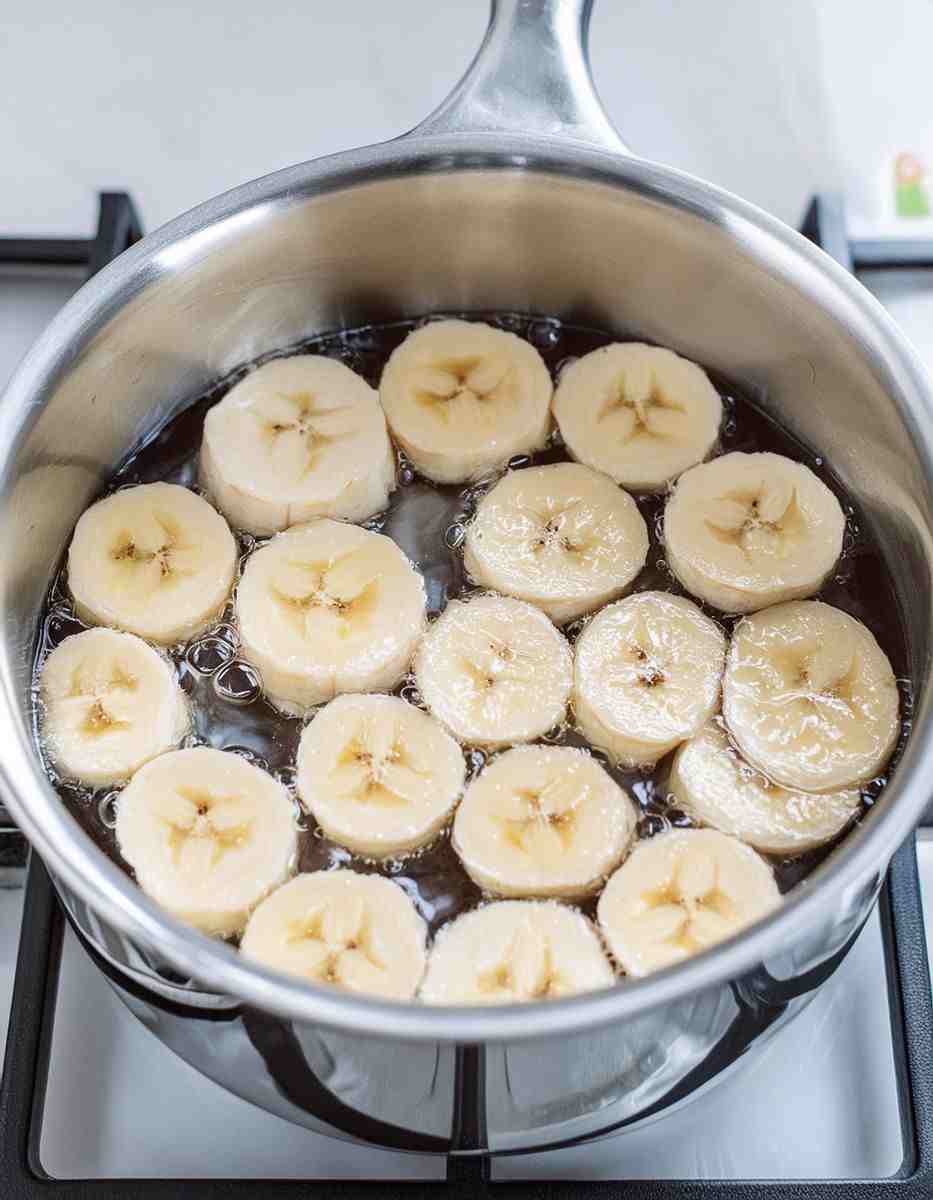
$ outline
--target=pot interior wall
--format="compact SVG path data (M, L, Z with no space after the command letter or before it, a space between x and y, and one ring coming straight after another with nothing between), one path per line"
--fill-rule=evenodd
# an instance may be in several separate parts
M662 343L734 379L825 457L869 513L886 549L907 624L914 685L924 688L930 646L930 500L925 472L897 397L903 382L886 375L864 345L865 313L811 262L799 258L793 283L779 241L728 212L706 217L672 185L655 192L648 167L626 187L530 168L456 170L435 161L433 167L316 192L290 175L274 197L268 187L219 223L161 246L133 279L113 287L106 321L91 312L38 406L13 416L0 519L0 603L4 653L27 716L35 614L77 517L117 462L210 382L245 360L315 332L432 311L500 308L542 312ZM833 317L819 303L835 295ZM82 317L80 294L72 314Z

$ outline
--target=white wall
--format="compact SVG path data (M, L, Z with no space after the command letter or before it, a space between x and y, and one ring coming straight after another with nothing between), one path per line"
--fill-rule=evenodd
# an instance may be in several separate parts
M485 25L486 0L326 0L191 0L141 4L139 0L98 0L93 4L46 0L0 19L0 74L6 99L0 115L0 228L77 231L91 224L96 187L126 187L134 191L149 229L213 193L293 161L392 136L411 126L441 99L470 58ZM881 6L829 0L598 0L592 31L594 70L608 108L629 142L641 152L705 175L795 222L810 190L836 182L860 158L856 145L867 130L877 142L891 125L884 107L873 109L871 94L900 90L930 114L923 60L931 44L933 4L916 0L908 8L923 14L923 28L906 32L899 20L908 10L907 0ZM881 63L892 85L874 89L865 81Z

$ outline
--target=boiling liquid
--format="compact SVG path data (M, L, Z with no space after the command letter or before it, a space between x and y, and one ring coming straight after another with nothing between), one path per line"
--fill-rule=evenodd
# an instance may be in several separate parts
M772 451L806 463L840 499L847 522L842 558L818 597L854 615L874 633L902 683L902 734L895 761L909 729L911 696L906 678L906 644L893 588L878 542L828 466L725 380L710 373L724 403L722 451ZM237 637L231 605L214 627L189 644L172 650L181 683L192 702L193 728L185 744L237 751L280 778L294 795L295 761L303 721L283 716L262 697L257 673L237 656ZM440 614L448 600L474 591L464 573L461 548L467 522L492 479L465 487L427 483L400 457L397 488L386 511L365 524L395 539L425 577L429 618ZM406 890L432 931L480 901L481 893L462 868L445 831L429 847L400 861L369 862L328 840L296 800L301 872L343 866L390 876ZM162 429L116 473L110 489L161 480L194 487L204 413L251 369L247 366L225 378ZM419 322L405 322L322 336L257 361L297 352L324 354L344 362L376 387L389 354ZM479 314L492 323L527 338L537 347L555 378L563 364L614 340L610 335L544 318L508 314ZM594 751L616 780L630 792L640 809L639 838L692 822L668 802L669 755L651 771L616 769ZM57 779L49 770L63 799L97 844L127 871L113 835L117 791L93 792ZM686 594L667 568L661 538L664 495L636 498L651 536L647 562L633 588ZM63 568L53 586L41 621L36 658L37 673L48 650L83 627L69 601ZM785 892L811 870L832 848L825 846L794 859L773 859L780 889ZM567 460L558 434L544 452L511 461L509 469ZM588 746L571 728L561 728L544 739L551 744ZM862 792L865 808L876 802L887 776L872 781ZM468 748L464 751L471 776L481 769L486 755ZM240 534L241 563L257 545L257 538ZM396 691L406 699L421 702L410 677ZM729 632L737 619L709 612ZM572 642L583 623L577 621L564 631ZM592 915L595 900L583 907Z

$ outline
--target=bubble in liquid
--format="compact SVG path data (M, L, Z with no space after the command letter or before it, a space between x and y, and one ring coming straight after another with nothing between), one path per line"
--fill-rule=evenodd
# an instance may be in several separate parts
M239 640L239 636L238 631L235 625L229 622L223 622L215 627L213 631L213 636L224 640L234 647L238 646Z
M486 754L482 751L474 749L468 752L467 759L468 775L471 778L478 774L486 764L487 760Z
M63 607L54 609L47 617L44 628L44 639L48 648L52 649L58 646L68 637L82 631L85 627L72 611Z
M186 656L189 664L202 675L212 675L234 657L234 647L225 639L210 634L193 643L189 648Z
M513 313L501 313L492 318L490 323L494 326L509 332L516 333L520 333L524 330L526 323L526 318L519 314Z
M444 539L447 546L451 549L457 549L462 545L466 535L466 530L464 524L456 523L447 528L444 535Z
M290 790L295 789L297 778L297 768L292 765L286 765L281 767L276 768L272 773L284 786Z
M665 818L657 814L647 814L639 820L637 827L637 835L639 839L646 839L657 835L663 832L670 827Z
M241 557L249 556L257 547L258 539L252 534L240 530L237 535L237 540Z
M399 697L408 703L418 707L423 707L423 698L417 686L412 682L406 682L399 691Z
M241 745L231 745L224 748L227 752L236 754L258 768L268 771L269 765L266 759L261 755L250 747Z
M524 454L518 454L509 459L507 465L508 469L513 470L518 470L529 466L532 460L530 455Z
M527 337L532 344L542 349L551 349L558 344L561 338L562 330L560 322L553 318L546 318L532 321L528 328Z
M195 670L190 666L184 657L177 664L177 676L179 685L185 694L190 696L194 693L197 682L197 676Z
M680 809L676 808L670 808L667 813L667 817L671 825L676 828L683 829L693 827L694 823L692 819L684 812Z
M245 705L254 702L261 694L261 682L258 674L250 664L238 659L230 659L213 675L215 691L222 699L235 704Z
M724 416L722 427L722 437L725 439L734 436L737 430L737 421L735 411L735 402L733 398L728 396L721 396L722 401Z
M370 531L379 533L383 532L386 523L387 513L383 512L374 515L362 523L362 527Z
M371 326L366 326L346 332L345 337L347 345L357 351L365 353L370 353L379 348L379 333Z
M308 814L298 798L294 797L292 803L293 816L295 827L298 832L307 832L310 827L308 819Z
M563 631L566 637L572 642L581 634L587 623L586 617L581 617L564 626Z
M98 802L98 815L102 823L106 828L111 830L115 829L117 822L117 813L120 791L113 790L104 794Z

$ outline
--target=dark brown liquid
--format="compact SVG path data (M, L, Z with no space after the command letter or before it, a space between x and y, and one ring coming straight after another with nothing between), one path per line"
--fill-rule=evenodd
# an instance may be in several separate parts
M792 437L723 378L710 374L724 400L723 451L772 451L805 463L837 494L848 521L842 558L818 597L854 615L871 630L890 659L901 686L903 728L895 762L910 726L911 696L906 674L906 642L893 587L880 549L863 518L825 462ZM237 751L276 774L294 793L294 764L303 721L282 716L262 698L254 672L236 656L237 637L230 605L218 625L172 655L193 708L194 726L187 743ZM399 484L387 511L366 524L393 537L424 575L431 618L442 611L448 599L469 592L460 550L465 527L485 486L441 487L419 479L404 460L399 461ZM323 837L310 815L300 813L300 871L347 865L359 871L386 873L404 887L433 931L480 900L481 892L465 874L445 832L430 847L402 861L369 863ZM247 373L245 366L219 383L160 431L115 474L111 489L162 480L194 487L204 413ZM418 322L407 322L322 336L263 359L302 352L337 357L377 387L386 358ZM615 340L606 334L544 318L505 314L473 314L529 339L538 348L555 377L563 363ZM668 802L669 755L650 772L616 770L599 753L595 755L633 796L641 809L640 838L692 822ZM126 869L112 833L115 792L95 793L55 779L62 798L99 846ZM686 595L667 567L659 535L665 496L637 499L652 538L647 563L633 590L661 589ZM54 584L41 622L36 655L36 672L50 649L85 626L74 616L62 570ZM832 848L828 845L794 859L774 860L778 882L784 892L810 871ZM510 462L510 470L567 459L559 438L544 453ZM586 747L584 740L572 730L559 730L548 742ZM866 808L878 799L888 776L867 784L862 797ZM464 750L472 775L486 762L482 751ZM405 698L420 702L411 678L398 689ZM242 554L247 556L258 543L250 535L239 535ZM729 632L736 619L710 612ZM572 641L579 630L579 622L565 630Z

